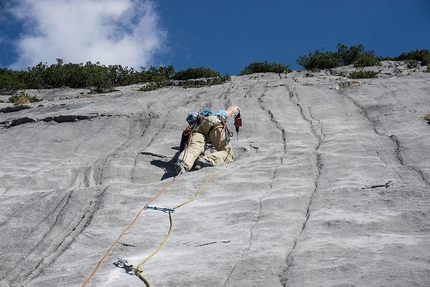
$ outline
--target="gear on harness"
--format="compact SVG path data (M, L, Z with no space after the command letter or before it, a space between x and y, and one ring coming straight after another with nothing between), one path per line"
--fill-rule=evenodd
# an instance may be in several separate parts
M240 110L237 115L235 117L235 123L234 123L237 135L237 139L238 141L239 129L242 126L242 122Z
M182 133L180 145L179 150L181 152L186 148L189 138L192 132L192 126L187 126L183 131Z

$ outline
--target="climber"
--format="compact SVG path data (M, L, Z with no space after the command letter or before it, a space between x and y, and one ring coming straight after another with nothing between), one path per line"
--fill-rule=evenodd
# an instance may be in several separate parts
M227 162L233 161L233 152L231 144L229 143L230 137L226 122L228 117L236 116L240 114L240 108L236 106L231 106L225 110L221 110L214 112L207 110L202 110L200 113L194 112L188 114L187 121L190 125L184 130L184 134L189 133L189 143L185 148L183 139L181 142L181 152L175 165L176 173L185 173L191 169L195 164L201 167L206 167L218 165ZM216 151L204 156L205 147L207 142L210 142Z

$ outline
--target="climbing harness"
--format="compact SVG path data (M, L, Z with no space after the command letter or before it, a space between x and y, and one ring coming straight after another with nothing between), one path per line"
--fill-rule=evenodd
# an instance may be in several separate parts
M220 119L220 123L214 125L209 129L208 136L217 129L222 129L221 136L219 142L221 142L225 139L227 139L226 142L227 143L229 142L230 136L230 132L228 131L226 122L222 119Z
M100 260L95 268L91 274L84 283L82 287L86 286L93 277L100 267L103 262L112 251L117 244L122 238L127 231L133 226L144 210L149 209L160 211L167 213L168 211L170 224L169 230L167 234L156 250L143 260L139 264L137 268L135 268L125 260L119 259L114 265L120 268L124 268L128 274L135 274L145 283L147 287L151 287L150 282L142 275L142 271L141 267L162 248L165 243L170 236L173 228L173 220L172 215L176 209L185 205L193 201L197 198L201 191L206 185L210 180L210 179L216 175L220 175L227 170L231 163L231 160L229 160L225 168L221 171L212 173L207 179L200 187L197 191L193 198L186 201L171 208L149 206L152 202L162 194L181 174L181 172L177 175L162 188L159 193L154 196L149 202L142 207L133 220L123 231ZM185 159L188 154L188 148L191 141L192 133L191 133L187 148L184 157Z

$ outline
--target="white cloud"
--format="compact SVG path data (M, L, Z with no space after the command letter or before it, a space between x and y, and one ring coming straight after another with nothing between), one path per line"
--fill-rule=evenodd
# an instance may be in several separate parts
M117 64L136 68L145 67L154 64L156 57L164 52L167 48L165 42L168 34L160 26L160 18L150 0L21 0L11 11L18 19L25 22L26 29L16 45L19 56L18 60L10 67L14 69L25 69L29 66L34 66L40 62L55 63L57 58L63 59L65 63L84 63L88 61L99 62L106 65Z

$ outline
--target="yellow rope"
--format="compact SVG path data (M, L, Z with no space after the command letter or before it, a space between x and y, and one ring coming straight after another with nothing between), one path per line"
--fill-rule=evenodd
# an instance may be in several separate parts
M212 173L207 179L200 187L193 198L186 201L178 205L173 207L173 209L177 209L178 208L195 200L198 196L200 192L205 186L213 176L222 174L224 172L227 170L231 162L230 160L229 162L226 166L222 171Z
M147 286L147 287L151 287L151 285L147 279L141 274L142 270L141 269L142 265L157 253L163 246L169 237L171 233L173 228L173 224L172 211L169 211L170 228L169 229L168 233L157 249L151 254L148 257L141 261L136 270L137 275L144 281Z

